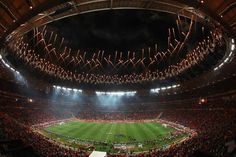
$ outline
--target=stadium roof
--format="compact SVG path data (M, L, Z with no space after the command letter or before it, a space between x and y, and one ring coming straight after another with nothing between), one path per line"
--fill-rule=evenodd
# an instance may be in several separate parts
M1 25L0 30L0 35L2 40L9 34L18 27L26 22L31 18L40 14L39 17L44 12L47 17L47 20L54 20L55 17L51 19L49 12L63 8L66 4L67 6L66 2L71 2L72 6L74 6L74 10L78 12L95 9L108 8L112 8L117 5L120 7L129 5L133 7L133 6L142 5L142 7L148 9L157 3L162 4L163 9L167 10L164 5L165 4L168 6L176 6L175 11L179 11L185 7L193 7L203 11L218 20L228 28L236 32L236 28L235 7L236 4L234 0L227 0L229 1L219 0L215 1L211 0L194 0L190 1L184 0L161 0L155 1L151 0L133 1L128 3L124 0L105 0L101 1L81 0L72 1L68 0L60 0L56 1L52 0L14 0L10 1L6 0L0 0L0 10L2 17L0 20ZM39 23L31 23L31 26L38 26ZM83 6L80 11L77 8L81 6ZM52 9L54 6L58 6L56 8ZM65 14L62 16L66 16L69 14Z
M145 0L141 1L110 0L94 1L88 0L72 1L68 0L64 1L26 0L9 1L2 0L0 4L0 11L3 15L0 21L0 40L7 53L4 58L9 60L19 71L32 74L53 84L75 86L79 86L83 88L102 88L109 85L112 88L119 88L124 86L132 88L133 86L144 87L151 87L157 84L174 84L189 80L207 71L214 69L221 60L230 53L230 46L231 38L235 38L235 2L231 1L226 2L222 0L216 1L205 0L200 1L168 0L149 1Z

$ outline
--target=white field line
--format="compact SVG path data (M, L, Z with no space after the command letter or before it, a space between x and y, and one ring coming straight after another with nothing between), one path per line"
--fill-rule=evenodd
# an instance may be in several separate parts
M107 132L106 143L108 139L108 138L111 133L111 131L114 125L114 123L112 123L112 125L108 133Z

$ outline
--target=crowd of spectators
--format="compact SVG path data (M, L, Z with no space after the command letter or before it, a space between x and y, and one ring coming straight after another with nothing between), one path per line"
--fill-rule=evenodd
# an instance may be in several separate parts
M0 102L2 104L0 107L0 112L2 112L6 113L10 116L16 119L20 122L24 124L29 126L32 125L47 122L54 121L62 119L70 118L72 114L71 113L69 110L68 112L65 108L62 112L58 113L55 109L54 111L53 108L49 107L44 104L41 105L40 103L34 102L33 103L16 101L12 101L1 99Z
M19 139L23 140L23 142L32 146L38 152L40 156L51 157L58 157L63 156L78 157L87 156L87 154L85 151L77 149L72 149L63 145L61 145L55 141L51 139L49 139L42 135L37 132L36 132L26 125L21 124L17 121L9 116L3 113L0 113L1 123L3 129L4 127L4 135L6 139L10 139L12 140Z
M219 157L233 156L232 154L233 152L228 152L228 146L225 144L230 141L235 140L236 130L236 110L201 110L193 111L195 110L171 111L171 110L165 112L162 118L163 119L187 126L197 131L198 135L182 143L171 146L168 150L163 151L152 149L148 155L141 154L137 156L181 156L179 157L186 156L204 156L201 154L197 154L197 152L201 152L205 154L205 156L218 156ZM234 151L235 154L235 149Z
M177 109L157 111L148 112L124 113L113 113L99 112L90 114L88 113L80 113L78 117L81 119L100 120L98 119L107 120L133 120L150 119L159 118L168 121L183 125L195 130L197 132L197 136L195 136L184 142L183 143L171 146L169 149L165 150L153 149L148 152L150 153L142 153L138 155L136 154L130 156L144 156L148 157L161 156L193 156L195 155L200 156L203 154L197 155L198 152L202 152L210 156L216 156L220 157L225 156L233 156L228 150L227 142L235 140L236 136L236 110L231 102L228 103L224 105L228 105L226 108L222 108L222 105L216 105L216 108L207 108L206 107L195 109ZM123 155L110 155L115 157ZM214 105L210 104L211 107Z
M195 108L191 107L187 108L180 108L164 109L153 111L147 110L139 112L105 112L97 111L99 112L78 111L73 113L77 113L77 118L89 120L131 120L154 119L158 118L185 126L195 130L197 135L181 143L170 146L170 148L163 150L156 148L151 149L147 152L136 154L130 154L130 156L140 157L173 156L177 156L181 157L186 156L193 156L197 154L196 152L202 152L214 156L232 156L231 152L228 149L227 143L235 139L236 127L236 111L234 106L235 102L231 101L226 101L220 105L216 102L217 106L212 105L213 102L207 106L199 107ZM68 110L63 109L63 113L59 114L52 110L46 110L41 107L35 102L29 105L27 103L19 105L19 102L11 102L11 105L1 106L0 111L1 128L3 129L4 138L13 140L20 139L26 144L32 146L40 156L69 156L73 157L82 156L87 156L90 154L83 150L70 148L63 145L36 132L32 129L31 125L53 121L68 118L74 115ZM122 157L127 155L117 154L108 154L112 157Z

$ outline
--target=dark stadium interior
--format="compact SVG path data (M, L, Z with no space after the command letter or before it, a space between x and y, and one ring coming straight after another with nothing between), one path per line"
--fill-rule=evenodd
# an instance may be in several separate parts
M236 0L134 0L130 1L122 0L0 0L0 156L7 157L90 157L98 151L106 155L95 157L190 157L194 156L199 157L209 156L214 157L236 157L236 72L235 68L236 60Z

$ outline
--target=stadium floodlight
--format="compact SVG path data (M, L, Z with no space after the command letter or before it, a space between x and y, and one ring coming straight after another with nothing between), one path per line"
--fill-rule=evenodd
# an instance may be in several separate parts
M80 89L73 89L72 88L73 92L78 92L82 93L82 90Z
M231 50L234 51L235 47L235 44L232 44L231 46Z
M229 59L228 56L224 61L225 64Z
M95 91L96 95L102 95L106 93L104 92L96 91L96 93Z
M82 92L82 90L80 89L73 89L74 92Z
M96 94L101 95L105 95L107 93L105 92L96 92Z
M109 95L118 96L122 96L126 94L127 94L127 93L119 91L120 92L108 92L105 94Z
M8 64L2 59L3 64L7 67L11 69L10 65Z
M222 62L219 66L219 69L222 65L223 67L223 63Z
M162 87L161 90L166 90L167 88L166 87Z
M176 85L172 85L172 88L176 88L178 86Z
M126 95L129 96L134 96L136 93L136 91L132 91L130 92L126 92Z
M127 95L128 96L132 96L136 94L136 91L129 91L125 92L121 91L113 92L104 92L96 91L96 93L95 91L96 95L105 95L118 96L122 96Z
M149 90L152 92L150 93L159 93L160 89L161 88L157 88Z
M67 90L71 91L72 89L71 88L67 88Z
M127 94L129 93L121 92L110 92L107 94L113 95L122 96L126 94Z
M7 66L9 68L11 67L6 63L4 61L6 67Z

